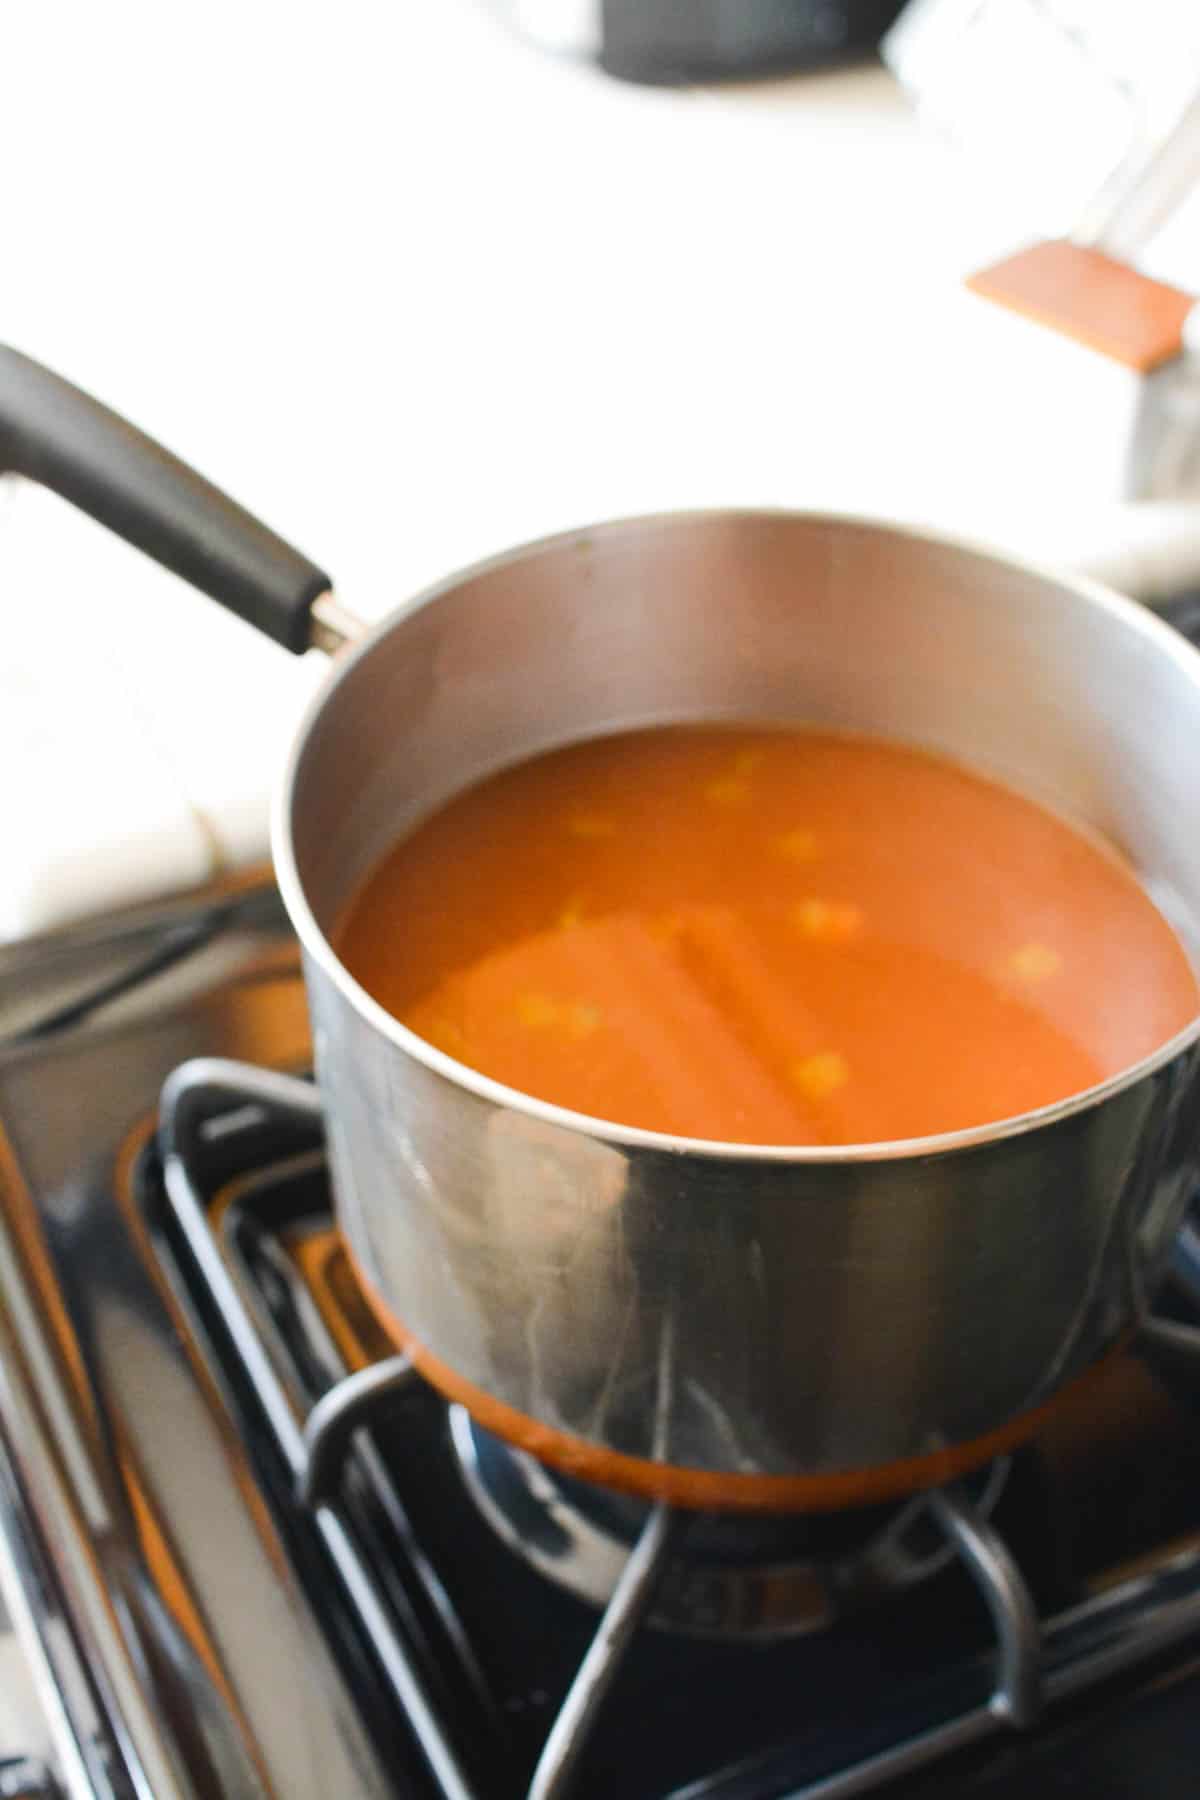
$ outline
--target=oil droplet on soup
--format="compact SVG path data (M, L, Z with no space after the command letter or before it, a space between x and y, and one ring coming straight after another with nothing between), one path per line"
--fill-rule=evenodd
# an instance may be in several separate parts
M1029 800L949 760L882 741L797 729L748 730L696 726L634 732L569 747L512 767L458 796L396 845L370 873L340 920L335 946L355 978L393 1015L460 1061L522 1092L605 1120L699 1138L750 1143L847 1144L911 1138L998 1121L1071 1096L1137 1062L1190 1021L1200 1005L1197 982L1179 941L1128 868L1103 846Z

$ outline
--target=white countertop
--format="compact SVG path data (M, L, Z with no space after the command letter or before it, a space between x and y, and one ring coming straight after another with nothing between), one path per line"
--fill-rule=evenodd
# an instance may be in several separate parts
M1002 430L981 305L961 293L962 273L1020 241L1020 219L957 154L922 133L889 76L869 68L727 91L638 90L526 49L471 0L349 0L335 8L219 0L186 13L139 0L96 8L20 7L6 21L0 136L5 182L0 334L127 412L333 571L346 604L370 618L461 563L539 533L625 512L714 503L830 505L935 521L1068 552L1098 502L1072 461L1031 465L1037 396L1010 393ZM266 794L319 660L295 663L43 493L0 483L0 584L10 625L0 666L0 746L5 752L0 938L204 874L218 856L241 858L263 848Z

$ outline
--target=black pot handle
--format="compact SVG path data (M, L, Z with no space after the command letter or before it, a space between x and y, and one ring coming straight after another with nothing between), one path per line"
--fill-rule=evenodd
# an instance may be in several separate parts
M50 370L16 350L0 345L0 472L13 472L47 487L294 653L303 653L313 640L312 602L330 592L331 580L322 570L189 467L115 413Z

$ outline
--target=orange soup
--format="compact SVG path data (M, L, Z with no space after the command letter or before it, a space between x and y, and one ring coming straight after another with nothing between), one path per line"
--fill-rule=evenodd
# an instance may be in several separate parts
M1080 1092L1150 1053L1196 1015L1200 993L1181 944L1127 867L1113 853L1030 800L946 759L889 743L804 729L696 727L639 731L571 746L507 769L454 799L399 843L368 876L340 924L335 946L354 977L390 1012L452 1057L524 1093L612 1122L700 1138L751 1143L837 1145L919 1137L1005 1119Z

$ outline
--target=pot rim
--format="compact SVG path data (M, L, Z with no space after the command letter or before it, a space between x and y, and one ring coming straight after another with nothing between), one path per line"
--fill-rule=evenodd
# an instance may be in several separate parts
M844 1145L774 1145L678 1136L606 1120L543 1101L482 1074L431 1045L385 1010L353 977L337 955L311 909L296 862L291 822L301 761L316 722L351 672L401 621L469 581L532 557L655 525L680 526L725 520L771 520L845 526L914 540L994 563L1067 590L1144 635L1200 684L1200 651L1146 607L1093 579L1003 552L979 540L850 511L738 506L661 511L621 517L550 534L477 561L428 586L392 610L336 659L329 676L306 706L294 736L272 809L271 838L275 876L301 945L360 1016L392 1044L442 1078L488 1103L614 1146L721 1161L815 1165L932 1158L1036 1131L1102 1104L1159 1071L1200 1039L1200 1013L1156 1050L1104 1081L1045 1107L985 1124L923 1137Z

